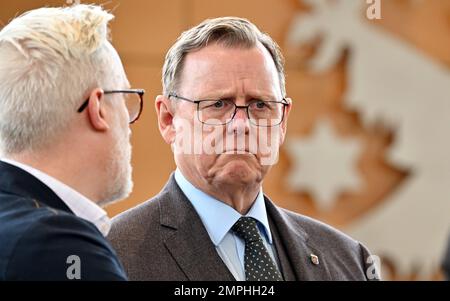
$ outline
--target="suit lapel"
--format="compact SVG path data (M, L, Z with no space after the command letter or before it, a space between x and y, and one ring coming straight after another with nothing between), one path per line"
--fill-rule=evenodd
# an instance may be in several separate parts
M277 228L270 216L268 218L272 235L273 241L278 259L281 272L285 281L295 281L296 277L293 268L293 266L287 254L279 233Z
M276 239L275 244L277 251L281 250L280 254L285 254L287 258L280 256L280 264L283 270L284 274L286 280L331 280L331 278L326 259L318 248L309 242L307 233L284 212L274 205L272 201L266 197L266 206L268 214L273 223L270 225L275 227L272 232L276 231ZM293 271L296 279L290 279L292 276L284 271ZM316 264L312 256L317 256L318 260L318 264Z
M162 193L162 197L160 203L160 217L164 244L170 254L177 263L180 268L189 280L198 281L204 280L229 281L235 280L218 254L215 247L194 208L178 186L172 174L168 183Z

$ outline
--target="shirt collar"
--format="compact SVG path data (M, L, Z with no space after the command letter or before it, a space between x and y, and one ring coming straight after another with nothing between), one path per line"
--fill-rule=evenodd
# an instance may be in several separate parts
M215 246L219 245L225 236L242 215L232 207L220 201L198 189L186 179L178 168L175 172L175 180L181 189L193 206L200 217L211 239ZM271 245L272 243L272 238L268 221L264 198L262 188L249 212L244 216L254 218L259 222L258 225L263 228L263 232Z
M109 233L111 226L111 221L104 210L96 204L75 190L65 184L41 171L30 166L10 159L6 159L2 158L1 161L8 163L24 170L38 179L50 188L69 208L75 215L88 221L94 224L105 237Z

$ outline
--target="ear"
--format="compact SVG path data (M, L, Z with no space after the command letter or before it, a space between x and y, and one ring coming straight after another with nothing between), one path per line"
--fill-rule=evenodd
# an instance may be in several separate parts
M103 104L104 98L104 91L99 88L95 88L91 93L89 97L89 101L87 109L88 113L89 121L92 127L97 131L106 131L110 128L105 118L105 109Z
M284 142L287 130L287 123L290 112L292 108L292 101L289 97L285 100L288 102L288 106L285 107L285 112L284 119L281 125L280 126L281 131L280 140L280 144L281 146Z
M173 122L174 117L174 113L172 110L171 102L169 98L160 94L156 99L155 106L158 119L158 124L160 132L162 136L166 143L171 145L175 140L176 131Z

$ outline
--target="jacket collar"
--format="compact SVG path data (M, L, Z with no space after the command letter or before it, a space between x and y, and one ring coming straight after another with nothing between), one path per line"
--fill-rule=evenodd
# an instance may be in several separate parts
M159 196L161 200L159 203L160 215L160 223L163 228L162 235L163 241L170 254L177 263L180 268L189 280L219 280L230 281L235 280L222 260L219 256L212 242L197 213L176 182L172 174L169 181Z
M38 179L27 172L6 162L0 161L0 191L6 192L12 194L25 198L33 199L50 207L55 209L73 213L57 195L48 187Z

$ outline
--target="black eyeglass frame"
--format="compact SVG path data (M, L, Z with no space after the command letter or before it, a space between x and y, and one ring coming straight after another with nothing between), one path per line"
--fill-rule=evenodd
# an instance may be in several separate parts
M264 127L274 127L279 125L283 122L285 117L286 107L290 106L290 104L286 98L282 98L282 101L266 101L260 100L266 103L278 103L283 105L283 110L281 119L279 123L272 125L267 125L265 126L254 123L250 117L249 113L249 109L250 105L259 101L257 100L251 102L245 106L239 106L232 102L235 107L234 112L230 120L222 124L218 124L215 126L222 126L227 124L231 122L235 117L238 109L245 109L246 111L247 117L251 123L257 126ZM200 109L200 103L208 101L214 101L214 99L200 100L192 100L178 95L174 92L167 94L169 98L173 97L174 98L186 101L193 103L197 105L197 120L203 124L212 125L204 122L200 119L199 113ZM218 102L221 99L217 99Z
M137 116L134 120L130 121L129 124L132 124L136 122L140 117L142 113L144 104L143 103L143 97L145 93L145 89L124 89L120 90L108 90L104 91L104 95L111 94L119 93L130 94L138 94L140 99L140 107L139 112ZM81 105L77 111L79 113L83 112L87 107L89 103L90 98L87 98L83 104Z

